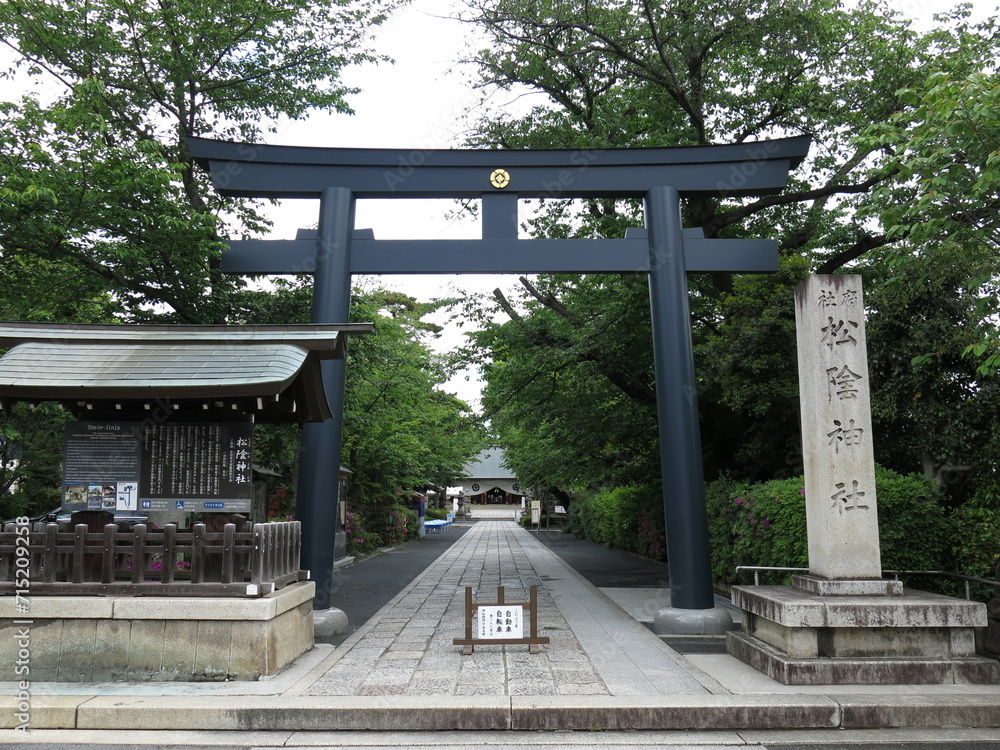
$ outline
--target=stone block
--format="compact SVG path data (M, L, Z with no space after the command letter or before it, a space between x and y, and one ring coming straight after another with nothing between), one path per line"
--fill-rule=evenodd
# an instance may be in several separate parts
M96 646L93 670L92 680L96 682L123 679L126 673L131 635L131 623L126 621L106 620L96 620Z
M185 680L192 679L191 675L196 674L196 648L198 641L198 621L164 621L160 671L161 679L172 680Z
M819 656L818 628L790 628L762 617L750 614L745 618L744 627L746 632L784 652L793 657L815 657Z
M530 697L512 696L512 729L535 731L581 730L596 727L606 730L733 730L781 727L785 729L836 728L839 723L839 705L825 696L775 695L674 695L670 696L616 696Z
M130 622L128 651L125 662L128 679L133 680L148 680L161 672L164 646L164 637L165 623L161 621L153 621L138 620Z
M269 674L269 666L274 660L273 628L269 627L275 622L248 621L229 623L231 627L231 639L227 670L228 675L239 674L247 676Z
M329 638L347 632L349 626L348 617L341 609L334 608L313 612L315 638ZM389 632L397 633L398 629Z
M267 673L273 673L290 663L300 655L313 649L315 642L312 605L311 600L307 600L296 607L285 611L267 625L267 637L269 659L267 666Z
M33 620L30 630L30 663L32 680L41 680L40 673L44 672L51 675L53 680L58 671L62 640L63 620L53 620L45 621ZM0 638L8 641L8 632L12 633L17 631L9 631L5 628L0 634ZM4 661L0 666L0 670L4 670L15 663ZM7 674L5 671L0 673Z
M103 597L65 596L54 597L46 596L31 596L30 601L30 619L86 619L107 618L112 616L113 598ZM3 596L0 599L0 620L19 618L25 618L25 614L17 614L15 607L16 598Z
M993 683L1000 677L1000 664L975 658L976 627L986 619L985 604L905 589L901 596L847 596L814 594L795 587L733 587L733 601L744 609L745 633L730 634L726 641L729 653L784 684L890 684Z
M30 729L75 729L77 707L88 700L92 696L52 695L32 695L30 710ZM18 697L6 695L0 698L0 728L5 729L15 728L21 722L16 715L19 711L19 702ZM32 681L38 681L36 675L32 673Z
M841 704L843 729L869 729L891 727L995 727L1000 726L1000 696L972 694L954 695L838 695L829 696Z
M788 586L736 586L731 589L732 603L746 611L788 627L981 627L986 625L986 609L983 603L906 589L903 596L878 597L874 596L819 596Z
M90 681L93 671L97 642L96 638L97 620L77 620L69 619L63 621L58 669L59 681Z
M964 683L991 684L1000 680L1000 663L990 659L972 657L966 658L911 658L897 657L875 658L794 658L745 633L731 632L727 636L727 648L729 653L775 680L787 685L885 685L898 684L915 685Z
M210 680L220 680L230 676L230 672L233 638L233 623L229 621L199 621L194 646L194 661L193 670L195 679Z
M823 596L899 596L904 593L902 582L896 580L878 579L833 580L810 575L794 575L792 579L792 586L812 594Z
M46 597L47 611L60 612L59 601L66 601L65 607L80 607L80 611L102 613L106 616L95 618L65 617L39 618L33 606L30 629L31 675L32 681L186 680L251 679L278 671L314 645L311 597L315 585L310 582L291 586L257 602L257 610L219 605L232 602L223 598L205 598L197 600L199 619L156 618L149 615L178 614L170 609L171 600L108 597L95 606L90 606L97 597ZM0 622L0 680L14 680L17 652L12 621ZM238 618L242 613L278 612L272 619ZM137 615L136 619L122 618L122 614ZM235 619L214 619L214 614ZM189 601L185 606L189 609L195 605Z

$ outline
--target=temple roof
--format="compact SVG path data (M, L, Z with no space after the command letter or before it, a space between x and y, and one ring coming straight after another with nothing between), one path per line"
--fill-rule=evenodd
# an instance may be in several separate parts
M0 361L0 403L58 401L78 415L95 415L95 411L133 412L166 403L181 413L232 411L251 413L262 422L292 422L321 421L332 416L322 384L320 360L344 358L346 333L373 333L372 324L264 326L151 326L0 323L0 346L14 346Z

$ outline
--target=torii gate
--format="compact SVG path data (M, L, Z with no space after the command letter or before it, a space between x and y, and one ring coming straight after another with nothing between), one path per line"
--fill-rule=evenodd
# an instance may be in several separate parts
M789 171L804 159L811 140L806 136L760 142L696 147L591 150L422 150L318 148L262 145L188 138L191 155L208 170L222 196L320 199L318 234L301 233L296 240L232 241L222 261L224 271L235 273L313 273L314 279L313 323L342 323L348 321L352 274L529 273L646 273L649 279L671 600L678 632L706 632L698 614L714 610L686 274L706 272L756 273L777 271L776 241L705 239L701 229L682 229L680 198L693 195L746 196L781 192ZM317 582L317 607L327 607L334 560L343 552L330 543L337 519L337 494L345 376L343 361L323 362L327 392L335 418L305 427L299 486L299 513L303 526L303 562ZM370 230L354 230L355 198L473 198L482 200L482 240L375 240ZM518 240L517 202L519 198L644 198L646 230L629 230L623 239Z

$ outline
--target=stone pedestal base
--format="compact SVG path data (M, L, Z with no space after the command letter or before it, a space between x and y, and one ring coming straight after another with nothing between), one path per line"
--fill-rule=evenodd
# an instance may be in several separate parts
M981 603L888 586L886 590L879 581L824 581L814 579L801 582L809 588L774 586L733 587L731 600L743 610L743 632L727 634L728 652L783 684L924 684L1000 682L1000 662L975 656L975 629L986 625L986 608ZM819 590L843 591L843 594L815 593ZM888 591L888 595L873 593L876 589Z
M312 581L293 584L264 597L252 599L212 597L101 597L31 596L29 612L15 613L15 597L0 597L0 682L26 678L15 674L17 661L27 662L31 682L186 681L249 680L274 673L314 646L312 602L316 585ZM18 654L22 646L28 655L21 660Z
M732 617L726 609L720 606L716 606L711 609L700 609L696 610L667 607L662 608L655 614L652 631L658 635L701 635L722 636L734 627Z

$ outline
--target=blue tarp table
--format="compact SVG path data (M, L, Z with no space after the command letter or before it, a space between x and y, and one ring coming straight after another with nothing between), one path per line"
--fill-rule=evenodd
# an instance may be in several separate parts
M427 532L435 531L442 532L452 525L452 520L424 520L424 527Z

